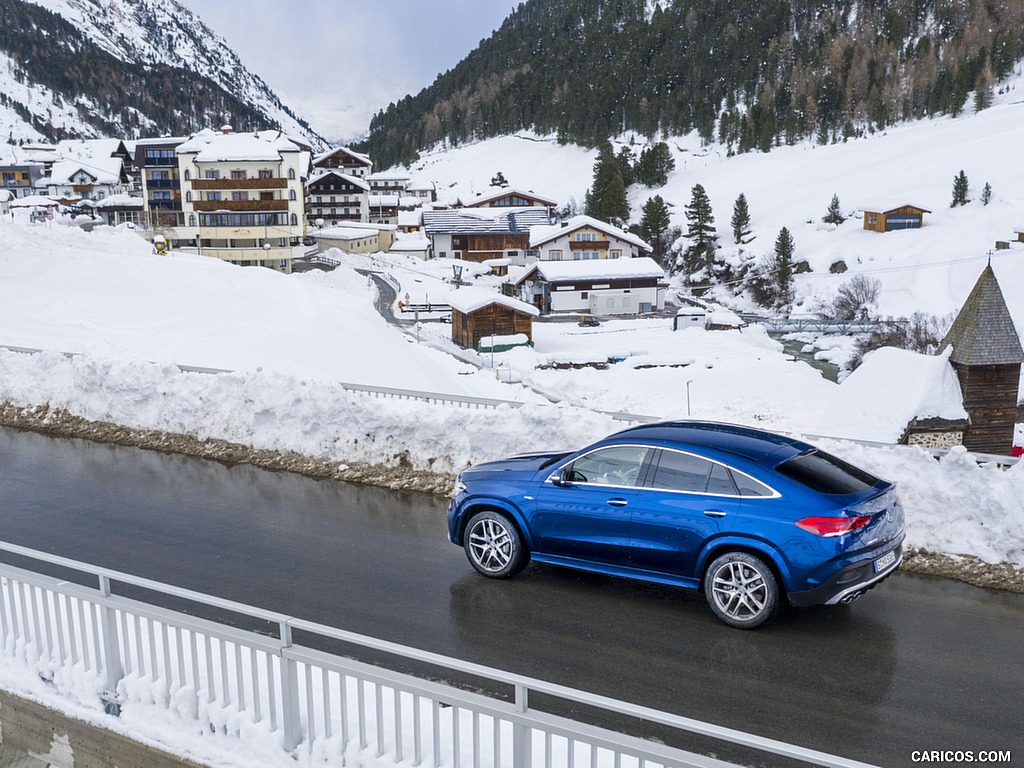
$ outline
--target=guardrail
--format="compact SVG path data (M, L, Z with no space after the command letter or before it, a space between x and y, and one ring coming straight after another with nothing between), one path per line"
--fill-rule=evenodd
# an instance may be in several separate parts
M392 643L0 541L0 551L28 560L34 569L45 563L97 580L95 588L0 562L0 654L7 664L20 664L37 672L59 691L66 685L80 692L83 679L92 679L108 714L117 715L123 706L156 707L200 723L211 732L238 737L261 729L294 755L300 749L338 759L354 751L394 765L540 768L571 765L701 768L725 768L733 764L553 714L530 706L532 693L605 713L664 726L682 736L691 734L810 764L835 768L871 768L863 763L531 678ZM428 680L339 656L293 641L296 630L318 641L338 641L441 670ZM172 610L115 593L120 584L137 587L160 596L232 613L240 624L277 626L275 635L251 631ZM435 681L439 677L459 674L481 681L470 691ZM512 701L503 698L486 690L507 690Z
M359 392L377 398L414 400L434 404L477 409L496 409L501 407L520 408L526 404L521 401L515 401L448 394L398 388L378 387L342 382L334 382L347 391ZM802 433L785 433L808 439L839 440L872 447L897 448L911 448L911 446L833 436ZM618 421L635 424L653 423L664 419L660 417L622 412L594 411ZM1005 468L1017 464L1020 458L1009 456L971 452L979 464L993 463ZM235 373L231 370L177 364L177 368L183 372L210 374ZM27 354L36 354L44 351L39 349L0 345L0 349ZM940 459L947 454L948 450L919 447ZM73 357L80 353L61 352L65 357Z

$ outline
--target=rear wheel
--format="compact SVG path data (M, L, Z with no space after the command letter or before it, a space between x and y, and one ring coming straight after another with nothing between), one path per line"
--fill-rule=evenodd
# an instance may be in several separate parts
M774 574L763 560L746 552L728 552L715 559L708 568L704 581L704 592L713 612L723 622L733 627L749 629L759 626L773 617L778 607L778 586Z
M529 556L518 530L508 518L494 511L487 510L474 514L467 523L464 539L464 546L468 559L477 571L486 576L493 578L503 578L514 575L522 570L528 562Z

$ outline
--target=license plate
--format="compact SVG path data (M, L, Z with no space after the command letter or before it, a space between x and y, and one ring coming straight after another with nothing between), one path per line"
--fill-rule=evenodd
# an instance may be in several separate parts
M876 573L880 572L884 570L895 562L897 557L896 551L894 550L875 561L874 568Z

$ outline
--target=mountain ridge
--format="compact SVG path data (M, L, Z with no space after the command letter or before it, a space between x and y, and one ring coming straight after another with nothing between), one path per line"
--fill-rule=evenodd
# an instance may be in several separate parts
M247 70L226 41L175 0L0 0L4 24L0 34L0 128L8 143L117 135L127 138L185 133L230 122L239 130L278 128L321 149L329 143L289 109L261 78Z

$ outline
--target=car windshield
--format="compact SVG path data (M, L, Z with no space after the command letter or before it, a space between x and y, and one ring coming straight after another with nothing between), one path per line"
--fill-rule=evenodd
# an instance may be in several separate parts
M794 458L783 463L776 468L777 472L817 492L833 495L842 495L861 492L875 485L880 479L830 454L819 451L813 451Z

